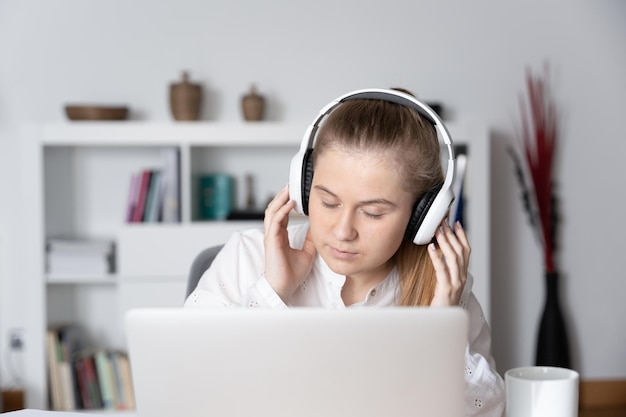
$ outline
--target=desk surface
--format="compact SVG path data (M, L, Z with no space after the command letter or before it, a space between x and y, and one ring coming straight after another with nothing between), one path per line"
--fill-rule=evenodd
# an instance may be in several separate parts
M69 412L51 411L31 409L26 409L12 412L3 413L1 417L88 417L86 416L93 417L101 414L107 417L136 417L135 413L131 411L110 412L94 413ZM579 417L626 417L626 407L599 407L595 408L580 409Z
M41 410L33 409L25 409L11 412L3 413L1 417L75 417L93 417L98 415L102 415L108 417L136 417L135 413L131 411L104 411L100 413L74 411L70 412Z

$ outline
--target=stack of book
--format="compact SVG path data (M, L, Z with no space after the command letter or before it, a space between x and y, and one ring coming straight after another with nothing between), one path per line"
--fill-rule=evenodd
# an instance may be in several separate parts
M55 238L50 238L47 243L47 269L48 273L56 275L105 275L114 272L114 242L111 240L90 240Z
M151 168L143 169L131 176L128 197L126 213L126 221L130 223L147 222L181 222L180 207L180 151L176 148L167 148L162 151L163 166L159 168Z
M87 350L83 343L84 338L79 326L69 324L51 327L47 332L48 371L50 387L50 406L52 410L67 411L83 409L88 410L115 410L134 409L135 405L130 363L126 352L105 350Z

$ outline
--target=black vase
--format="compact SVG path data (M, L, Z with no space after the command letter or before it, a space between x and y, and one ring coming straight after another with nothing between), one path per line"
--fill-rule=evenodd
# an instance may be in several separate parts
M569 346L567 332L559 300L558 285L558 273L554 272L545 274L546 288L546 293L545 304L539 326L535 364L538 366L551 366L571 368Z

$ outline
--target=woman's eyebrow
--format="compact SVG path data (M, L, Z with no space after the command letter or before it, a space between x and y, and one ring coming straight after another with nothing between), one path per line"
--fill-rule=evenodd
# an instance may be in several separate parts
M375 198L373 199L365 200L360 202L361 205L385 205L394 207L398 206L393 202L383 198ZM321 185L315 185L314 188L328 194L333 197L337 198L338 196L325 187Z

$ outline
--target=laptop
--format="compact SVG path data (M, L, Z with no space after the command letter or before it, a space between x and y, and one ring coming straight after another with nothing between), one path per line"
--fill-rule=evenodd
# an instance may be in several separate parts
M464 406L464 354L467 342L467 315L461 308L418 308L324 310L313 308L296 308L284 310L190 310L178 308L135 309L128 312L125 321L135 396L137 417L238 417L261 416L284 417L406 417L410 416L447 417L463 416Z

